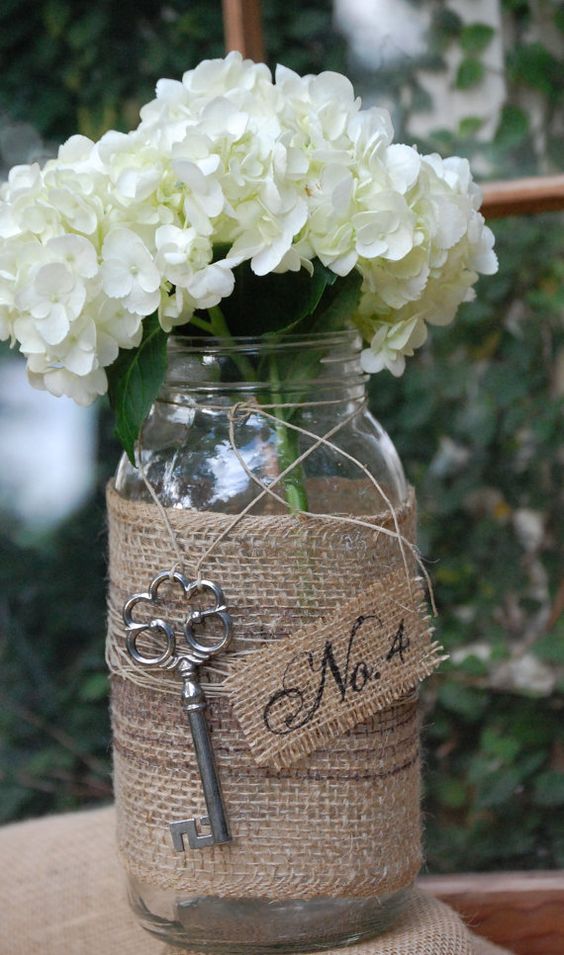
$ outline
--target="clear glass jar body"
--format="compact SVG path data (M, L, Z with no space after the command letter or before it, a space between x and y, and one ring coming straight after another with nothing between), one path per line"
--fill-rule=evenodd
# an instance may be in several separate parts
M116 491L127 500L151 500L147 481L164 506L236 515L249 506L253 515L270 515L302 510L323 514L375 515L406 502L407 487L399 458L388 436L365 407L365 378L360 367L360 339L353 331L311 337L291 336L281 340L188 338L180 335L170 337L167 379L144 427L141 445L142 473L123 456L116 475ZM130 880L130 898L143 926L165 941L193 951L228 955L318 950L352 943L386 930L403 909L410 887L379 897L229 898L199 895L197 884L189 897Z

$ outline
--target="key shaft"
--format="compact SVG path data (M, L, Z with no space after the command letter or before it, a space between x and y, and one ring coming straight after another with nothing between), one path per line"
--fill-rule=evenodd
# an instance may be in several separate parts
M207 702L197 676L196 668L187 663L179 669L183 680L182 699L189 723L207 811L207 818L200 821L208 825L211 831L212 841L207 841L208 837L203 835L198 843L200 847L204 839L206 844L219 844L231 841L231 836L225 810L219 776L208 723L206 718Z

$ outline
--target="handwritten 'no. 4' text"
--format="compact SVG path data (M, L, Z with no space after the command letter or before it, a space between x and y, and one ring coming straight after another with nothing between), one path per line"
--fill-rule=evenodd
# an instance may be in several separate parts
M404 619L400 621L390 640L389 648L381 661L374 663L354 657L355 638L367 620L375 620L383 631L383 625L377 614L359 615L353 623L344 655L344 659L338 660L332 640L327 640L319 655L311 651L301 652L292 657L284 671L281 688L269 697L263 712L264 723L268 731L276 735L287 735L308 725L321 709L332 679L338 702L344 703L354 694L361 694L366 687L381 679L384 666L396 657L403 665L410 642L405 632Z

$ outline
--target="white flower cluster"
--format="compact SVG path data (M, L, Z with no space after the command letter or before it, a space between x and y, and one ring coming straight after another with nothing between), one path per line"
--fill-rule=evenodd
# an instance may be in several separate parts
M30 379L38 386L87 404L108 388L105 370L115 359L120 348L133 348L140 342L143 318L157 311L164 329L189 321L194 310L214 307L234 290L233 267L248 259L256 275L311 268L315 257L341 277L357 267L364 279L357 320L371 346L362 354L365 369L372 372L386 366L395 374L402 372L405 357L426 338L426 323L449 323L479 274L496 271L493 238L478 211L479 197L465 160L422 156L413 148L392 143L390 116L382 109L362 110L348 79L333 72L303 78L280 66L273 81L268 68L231 53L224 59L203 62L179 81L160 80L156 99L142 108L140 126L129 134L109 132L96 143L74 135L42 169L37 165L15 167L0 189L0 338L11 338L27 358Z

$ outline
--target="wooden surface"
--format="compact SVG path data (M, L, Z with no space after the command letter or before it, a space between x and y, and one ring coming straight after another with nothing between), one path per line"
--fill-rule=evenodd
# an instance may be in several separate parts
M564 955L564 871L548 872L472 874L420 877L419 886L444 901L457 911L475 932L508 949L516 955Z
M244 56L260 62L264 62L265 56L260 6L260 0L222 0L226 51L239 50Z
M548 211L564 210L564 174L546 177L538 177L480 184L484 198L482 209L483 214L489 219L524 214L530 214Z

